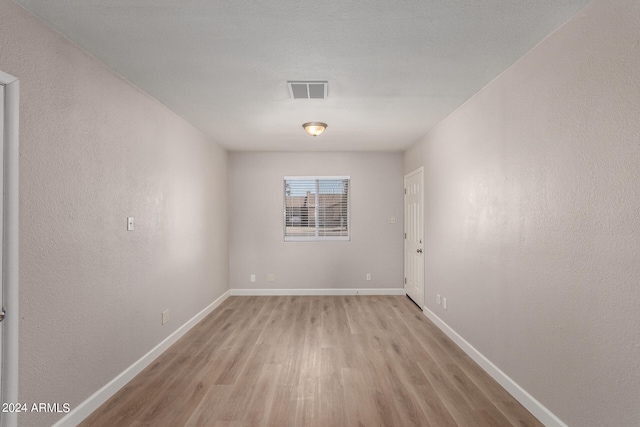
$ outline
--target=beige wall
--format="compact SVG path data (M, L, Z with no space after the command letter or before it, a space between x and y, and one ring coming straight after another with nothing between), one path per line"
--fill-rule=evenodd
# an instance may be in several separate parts
M405 153L405 171L425 165L426 306L569 426L640 426L640 4L635 0L596 0L427 134L415 147ZM435 304L436 293L448 298L448 311Z
M403 192L402 153L253 153L235 152L230 154L230 273L232 290L251 289L342 289L365 288L403 288L403 232L402 228ZM351 242L283 242L283 177L290 175L351 176ZM266 276L271 273L275 274L277 281L269 283ZM256 283L250 283L250 274L256 274ZM397 219L396 225L388 222L392 215ZM373 276L371 281L364 280L368 272Z
M227 153L155 100L135 88L8 0L0 0L0 69L20 79L20 341L19 402L68 403L74 408L226 291L228 287L227 214ZM63 414L21 414L19 426L50 425ZM135 231L126 232L126 216L135 216ZM170 309L170 322L161 327L161 311Z

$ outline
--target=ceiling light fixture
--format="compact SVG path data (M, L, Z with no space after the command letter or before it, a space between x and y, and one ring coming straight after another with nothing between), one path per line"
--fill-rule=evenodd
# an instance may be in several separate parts
M307 122L309 123L304 123L302 126L308 134L314 137L318 136L319 135L324 132L324 131L327 127L327 124L320 122Z

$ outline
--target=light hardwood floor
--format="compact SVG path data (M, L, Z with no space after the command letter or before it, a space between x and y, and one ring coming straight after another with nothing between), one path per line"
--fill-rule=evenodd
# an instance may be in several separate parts
M230 297L215 311L201 322L88 418L81 426L316 426L320 427L363 426L541 426L539 422L467 356L433 324L404 296L281 296L277 297Z

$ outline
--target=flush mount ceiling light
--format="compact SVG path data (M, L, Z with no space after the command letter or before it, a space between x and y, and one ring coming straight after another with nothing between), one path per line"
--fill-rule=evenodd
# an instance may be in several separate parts
M324 132L324 131L327 127L327 124L320 122L309 122L302 125L306 132L310 135L314 137L318 136L319 135Z

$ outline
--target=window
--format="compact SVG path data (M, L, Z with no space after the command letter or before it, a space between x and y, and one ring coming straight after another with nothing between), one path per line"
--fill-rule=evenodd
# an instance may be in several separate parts
M349 240L349 195L350 177L284 177L284 241L290 241Z

